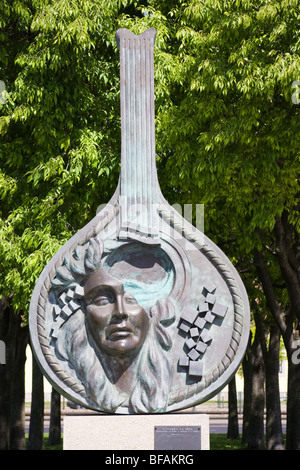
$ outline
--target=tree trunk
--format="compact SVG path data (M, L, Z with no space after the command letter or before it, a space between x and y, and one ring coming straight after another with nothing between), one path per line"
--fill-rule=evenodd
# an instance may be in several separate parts
M280 393L278 376L279 368L280 342L280 332L277 325L273 325L270 329L269 349L265 360L266 368L265 366L266 380L266 446L268 450L284 450L281 417Z
M4 342L5 348L5 364L0 364L0 450L8 450L9 448L10 411L11 383L12 361L13 354L12 343L13 329L9 328L10 324L10 310L7 304L6 298L2 297L0 300L0 339Z
M278 375L280 347L280 336L281 334L289 357L290 355L290 349L292 341L294 316L292 311L287 315L283 310L276 296L271 277L264 258L262 251L255 251L254 258L260 280L261 281L267 304L276 323L270 327L270 340L268 349L265 341L263 350L266 367L266 407L267 411L266 426L267 449L283 449L283 442L281 416L280 395Z
M262 450L265 448L264 439L264 407L265 403L264 382L264 364L261 346L258 336L256 334L252 345L247 347L247 357L243 362L245 388L244 389L244 408L243 431L243 436L242 443L250 450Z
M252 367L252 389L250 407L249 427L248 444L248 449L253 450L261 450L265 448L264 439L264 408L265 404L264 381L265 380L264 373L264 363L260 341L255 341L255 352L254 361Z
M238 439L239 437L238 413L237 404L236 381L235 375L228 385L228 394L229 392L228 401L228 420L227 439Z
M252 333L250 333L249 339L245 356L242 362L244 382L244 390L243 413L243 421L242 442L243 446L247 446L249 433L249 428L250 406L251 399L252 381L252 375L251 358L252 360L251 343Z
M21 449L25 448L25 419L24 400L25 396L24 377L24 367L26 358L25 351L28 340L28 329L21 326L21 317L16 315L10 304L10 298L1 297L0 302L0 339L4 342L6 355L5 364L0 364L0 450L15 449Z
M288 220L288 214L284 211L281 217L276 217L275 232L277 245L276 250L282 276L285 281L286 286L293 311L300 324L300 301L299 262L296 257L295 251L299 248L297 246L293 246L295 235L299 236L296 231L295 227L290 224Z
M10 418L10 385L9 374L7 374L7 365L0 365L0 450L9 450L9 440Z
M31 403L30 426L29 431L28 450L42 450L44 445L44 394L43 375L37 363L33 353L32 358L32 392Z
M61 443L61 398L59 393L52 387L51 400L51 404L50 427L48 445L57 445Z
M286 450L300 450L300 403L299 399L300 395L300 366L297 360L295 364L293 360L289 360L288 369L288 389L287 412L287 421L286 444Z
M10 424L10 450L26 450L25 429L25 374L26 352L29 336L28 326L21 327L20 319L16 336L15 353L13 373L12 378L11 405Z
M289 222L287 213L283 212L282 216L276 218L275 231L277 245L276 247L277 255L282 276L285 282L289 297L290 303L290 313L289 317L294 321L294 316L298 319L298 326L300 322L300 292L299 269L300 271L299 259L296 255L299 250L299 234L294 226ZM283 336L287 351L289 361L288 382L287 422L287 438L286 447L290 450L300 450L300 370L298 362L294 363L292 354L293 332L290 331L292 323L290 320L288 330Z

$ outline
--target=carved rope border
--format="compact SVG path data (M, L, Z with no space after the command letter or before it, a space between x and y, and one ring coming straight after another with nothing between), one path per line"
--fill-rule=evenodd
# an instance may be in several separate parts
M235 356L241 339L243 327L243 303L236 280L227 266L211 246L201 242L200 238L196 235L195 230L186 229L182 223L180 217L178 217L164 206L159 206L158 211L162 218L168 223L173 226L175 230L180 230L185 238L196 245L215 266L218 271L225 277L232 295L234 307L234 321L232 337L228 348L224 356L217 367L210 374L204 375L200 383L185 386L180 389L170 393L169 406L187 399L202 391L218 379L231 364ZM51 286L51 281L54 277L57 269L62 263L65 253L63 253L52 267L45 279L42 287L40 291L37 308L37 331L41 349L48 364L51 369L65 385L83 398L88 399L85 389L80 381L72 377L64 370L54 354L45 333L45 309L47 300L48 292ZM98 235L100 231L106 227L116 214L117 205L109 211L104 213L103 217L85 234L80 238L76 240L69 250L75 249L76 245L83 245L92 237Z
M231 271L216 252L213 247L201 241L200 237L197 236L195 228L190 229L183 225L181 218L167 208L164 204L158 209L161 216L168 224L172 225L175 230L179 230L188 241L195 244L214 265L219 272L223 275L227 282L231 293L234 306L234 315L233 332L229 346L224 356L219 363L219 364L211 373L204 375L200 383L185 386L180 389L170 393L169 406L187 399L204 390L219 378L229 366L232 362L234 358L241 340L243 325L243 303L236 280Z
M66 253L62 253L45 278L40 293L37 305L37 332L40 345L45 358L52 371L54 371L58 378L73 391L85 399L89 399L81 382L72 377L64 370L54 354L50 345L49 340L45 334L45 316L48 293L51 287L51 281L55 276L57 268L61 266ZM74 250L77 245L84 245L90 238L95 236L108 225L116 214L118 214L118 206L113 206L110 210L106 211L100 219L80 238L75 240L69 249L69 251Z

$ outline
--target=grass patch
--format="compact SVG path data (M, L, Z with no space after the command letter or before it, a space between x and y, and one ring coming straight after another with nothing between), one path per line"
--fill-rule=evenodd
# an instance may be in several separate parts
M49 434L45 433L44 436L44 449L42 450L63 450L63 435L61 435L61 440L60 444L54 445L50 445L48 444ZM28 435L27 433L25 437L26 439L26 448L28 448Z
M44 437L44 449L47 450L63 450L63 438L62 436L60 444L50 446L48 443L48 436L46 437Z
M238 439L234 440L230 439L227 439L226 434L210 434L210 449L213 450L239 450L243 449L242 442L242 436Z

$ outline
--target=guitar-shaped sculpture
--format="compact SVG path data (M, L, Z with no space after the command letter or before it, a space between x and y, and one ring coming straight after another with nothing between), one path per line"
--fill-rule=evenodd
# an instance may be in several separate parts
M37 360L43 372L50 382L60 393L79 405L109 413L153 413L175 411L204 402L220 391L231 380L241 362L248 342L250 319L247 295L238 273L223 252L202 233L191 225L168 204L160 191L155 163L154 88L154 53L155 29L150 29L138 36L125 29L119 29L116 34L120 55L121 126L121 172L118 186L112 199L93 219L61 248L44 269L37 283L31 300L29 320L32 345Z

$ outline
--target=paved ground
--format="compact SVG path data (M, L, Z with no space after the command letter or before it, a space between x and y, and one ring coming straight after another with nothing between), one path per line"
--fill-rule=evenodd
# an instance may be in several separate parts
M206 413L209 414L210 420L210 433L215 433L226 434L228 421L227 420L227 407L221 408L215 405L207 404L203 404L188 410L192 412ZM63 414L95 414L95 412L89 410L81 409L72 409L66 406L62 413L62 430L63 428ZM45 432L48 432L49 428L49 420L50 418L49 413L46 409L44 422L45 426ZM29 429L30 413L30 409L26 409L26 433ZM285 408L282 415L282 421L283 431L285 434L286 428L286 421ZM240 434L242 431L242 413L239 416L239 424Z

